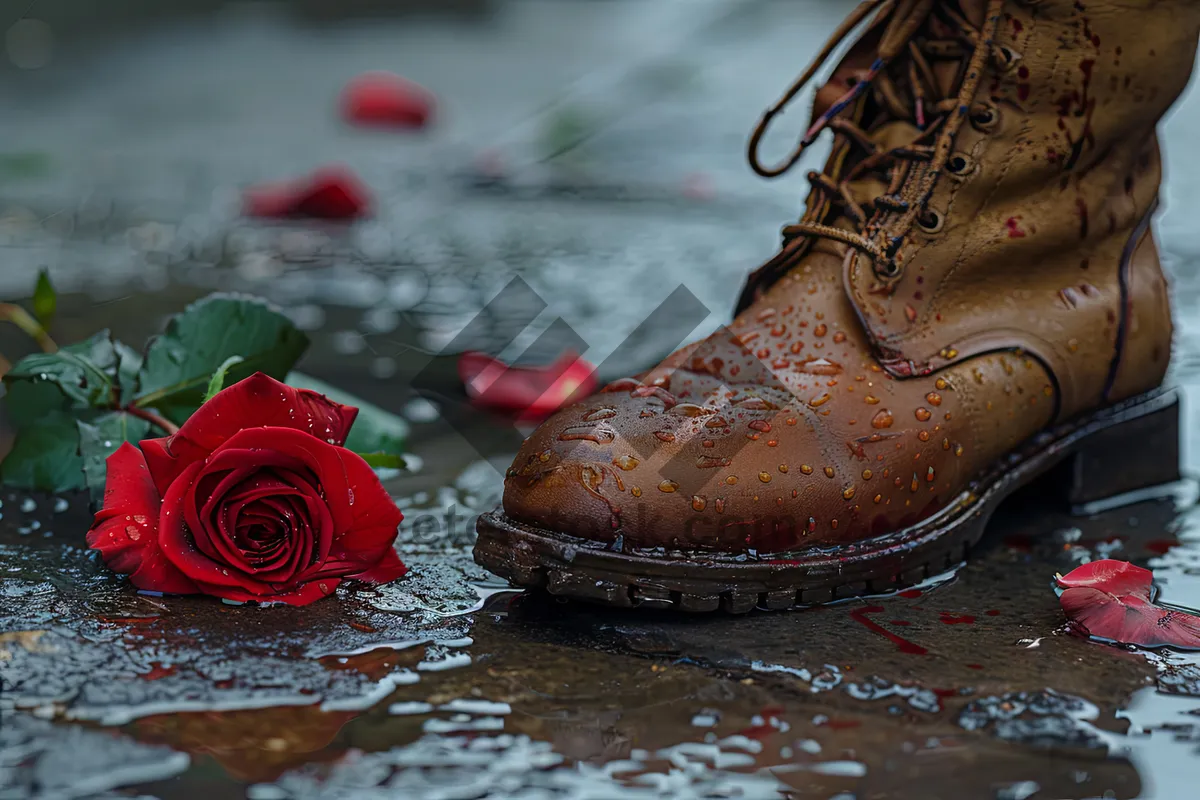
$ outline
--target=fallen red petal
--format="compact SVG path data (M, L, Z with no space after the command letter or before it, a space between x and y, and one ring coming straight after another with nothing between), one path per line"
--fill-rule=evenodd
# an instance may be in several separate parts
M475 407L514 414L522 418L537 419L547 416L565 405L591 394L596 388L595 367L570 350L552 364L541 367L514 367L483 353L469 352L461 355L458 364L458 372L467 393Z
M341 98L342 112L346 120L357 124L390 126L404 128L423 128L431 121L435 104L432 94L420 86L395 74L384 72L369 72L355 78L346 85Z
M1089 587L1100 589L1118 595L1145 593L1148 598L1152 589L1153 576L1151 571L1124 561L1104 559L1085 564L1073 570L1065 576L1056 576L1056 582L1063 589Z
M302 179L258 186L247 189L244 194L245 213L251 216L271 218L290 217L307 217L321 219L353 219L366 214L370 204L370 195L365 186L351 171L342 167L326 167Z
M1147 647L1172 646L1187 648L1200 648L1200 616L1185 611L1160 607L1152 602L1152 573L1146 569L1115 560L1102 560L1085 565L1055 580L1064 590L1060 597L1060 603L1067 617L1092 636L1117 642Z

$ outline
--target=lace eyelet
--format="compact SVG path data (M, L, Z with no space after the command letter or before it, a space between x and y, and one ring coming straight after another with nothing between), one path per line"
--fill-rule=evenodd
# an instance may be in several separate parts
M964 179L975 173L978 169L978 165L976 161L968 155L960 152L957 152L952 154L946 163L946 169L949 174L960 179Z
M886 260L881 264L877 262L874 267L874 271L877 276L884 278L896 278L901 272L901 266L893 260Z
M919 228L926 233L931 234L935 234L939 232L943 229L945 223L945 219L944 215L934 209L926 208L917 216L916 223Z
M970 113L970 120L973 126L978 130L982 132L988 132L993 130L998 126L1000 117L999 110L994 106L988 104L984 104L979 106Z
M1011 48L1002 45L998 48L999 56L999 67L1006 73L1011 72L1016 69L1022 58L1021 54Z

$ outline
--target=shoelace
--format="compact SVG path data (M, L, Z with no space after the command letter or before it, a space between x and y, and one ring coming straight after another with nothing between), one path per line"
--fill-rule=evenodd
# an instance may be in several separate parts
M991 43L1004 0L989 0L983 29L976 28L945 0L865 0L847 17L804 72L762 116L748 144L748 161L757 174L771 179L789 171L825 128L866 153L842 178L814 171L807 175L820 202L810 204L801 220L783 228L784 247L758 274L769 276L788 264L808 236L840 241L871 257L876 277L893 286L903 271L896 256L913 224L924 215L938 177L950 158L955 135L967 117L989 55L1011 60L1011 53ZM878 21L889 17L870 70L810 126L790 154L776 166L765 168L759 157L759 146L774 117L783 111L825 64L833 52L873 11ZM844 115L871 88L889 119L911 121L920 133L904 145L883 150L872 142L868 133ZM930 59L961 56L971 53L955 96L941 97ZM888 191L863 206L850 194L852 181L885 168L889 170ZM950 39L917 38L931 16L936 15L953 33ZM832 203L854 222L857 230L849 230L822 223ZM907 102L888 70L907 54ZM911 164L928 161L929 166L912 186L907 185ZM884 225L888 213L900 214L892 225Z

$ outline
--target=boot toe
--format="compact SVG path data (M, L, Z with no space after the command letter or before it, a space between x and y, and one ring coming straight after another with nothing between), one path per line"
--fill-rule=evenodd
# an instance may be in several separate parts
M623 382L551 417L526 441L506 476L503 507L510 520L591 541L643 548L671 548L739 552L748 550L783 551L794 547L813 531L810 519L822 502L819 483L805 490L805 497L786 480L790 472L813 474L818 458L800 454L821 451L815 426L789 393L760 388L752 392L726 391L703 405L673 396L663 388ZM704 383L704 376L692 376L694 383ZM688 377L676 371L675 380Z

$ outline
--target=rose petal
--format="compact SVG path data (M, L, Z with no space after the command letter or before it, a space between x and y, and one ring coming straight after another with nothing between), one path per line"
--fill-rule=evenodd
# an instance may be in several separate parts
M333 166L323 168L304 178L256 186L246 189L243 196L244 212L250 216L273 218L298 216L322 219L352 219L365 215L370 205L370 193L360 179L346 167Z
M523 418L536 419L547 416L562 407L593 392L596 387L595 367L572 351L568 351L553 363L542 367L514 367L485 354L476 352L463 353L459 358L458 372L473 405L481 408L516 414Z
M211 463L231 462L244 456L226 456L236 450L256 450L253 457L260 458L268 451L300 459L320 479L324 492L324 500L332 516L334 535L327 559L338 562L337 570L362 571L383 557L395 540L403 516L369 465L358 455L297 431L277 428L252 428L238 433L214 456ZM323 567L319 574L329 574Z
M385 125L412 128L422 128L428 123L433 111L434 99L428 91L414 83L394 74L383 72L370 72L357 77L347 84L342 96L342 113L347 120L358 124Z
M204 459L242 429L260 427L291 428L309 433L338 445L343 445L358 413L357 408L336 403L313 391L287 386L262 373L257 373L220 392L193 414L174 436L143 441L141 445L160 496L165 496L168 486L192 462Z
M104 507L96 514L93 526L86 537L87 544L98 551L107 566L119 573L131 574L131 582L140 589L177 594L189 594L197 592L197 587L165 558L159 547L158 526L161 502L142 454L136 447L126 441L108 458Z
M223 585L198 584L202 592L236 602L280 602L296 606L303 606L332 594L341 583L341 579L334 577L311 582L281 593L272 593L256 594L245 589Z
M1060 603L1067 617L1082 627L1092 636L1113 641L1147 647L1170 645L1189 648L1200 648L1200 617L1184 611L1160 607L1152 602L1153 576L1151 571L1128 563L1114 560L1101 560L1081 566L1064 576L1055 578L1058 585L1065 588L1060 597Z
M200 590L213 595L208 587L215 585L230 587L244 586L248 579L244 575L231 573L228 564L214 560L199 549L188 527L184 506L193 484L204 465L201 461L188 466L182 475L171 485L163 499L162 509L159 517L160 537L160 547L166 556L181 572L198 585L205 584Z
M385 584L404 576L408 570L394 550L389 550L376 565L360 573L346 576L352 579L379 584Z
M1150 597L1153 584L1153 575L1150 570L1122 561L1110 559L1102 559L1085 564L1073 570L1066 575L1057 577L1056 582L1062 588L1072 588L1087 587L1097 588L1115 595L1144 595Z
M1066 589L1059 600L1068 617L1084 628L1090 635L1108 640L1145 647L1157 647L1167 645L1186 648L1200 648L1200 617L1180 610L1162 608L1144 599L1131 596L1119 601L1107 592L1088 587Z

